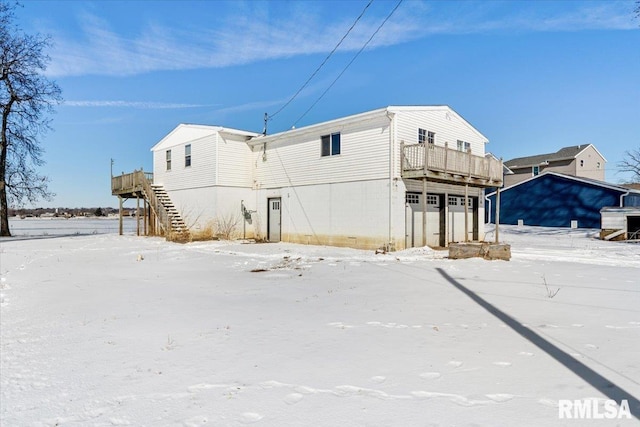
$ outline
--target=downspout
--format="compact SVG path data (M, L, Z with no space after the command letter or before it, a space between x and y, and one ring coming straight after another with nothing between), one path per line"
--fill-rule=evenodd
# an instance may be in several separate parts
M487 210L487 214L488 222L484 223L486 224L489 223L490 225L491 221L491 217L492 209L491 200L489 196L487 194L484 198L486 203L487 203L488 208L485 210Z
M624 205L623 198L624 198L630 194L629 190L628 192L627 190L626 193L620 195L620 198L619 207L624 207Z
M394 154L395 128L393 120L394 114L387 110L386 115L389 120L389 206L388 213L389 217L388 230L388 250L394 247L393 242L393 193L394 163Z

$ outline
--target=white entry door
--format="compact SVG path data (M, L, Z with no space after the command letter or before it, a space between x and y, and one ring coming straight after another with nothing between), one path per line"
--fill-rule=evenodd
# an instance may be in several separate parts
M268 198L268 221L267 240L270 242L279 242L281 239L281 198Z

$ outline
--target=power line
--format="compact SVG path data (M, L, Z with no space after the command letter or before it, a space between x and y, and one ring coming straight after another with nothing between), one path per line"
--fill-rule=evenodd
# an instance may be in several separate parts
M281 107L274 113L268 116L267 118L270 119L274 117L291 103L301 92L310 82L313 78L326 63L350 33L372 3L375 0L370 0L351 26L332 50L306 81L290 99Z
M380 25L371 36L364 44L361 49L357 52L351 60L328 87L308 109L294 122L293 126L297 125L299 121L303 119L335 84L341 77L356 59L368 45L385 24L391 17L399 7L403 0L399 0L394 8L387 16Z

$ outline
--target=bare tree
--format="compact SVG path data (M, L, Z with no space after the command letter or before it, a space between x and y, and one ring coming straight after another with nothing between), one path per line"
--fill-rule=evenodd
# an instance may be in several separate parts
M14 22L14 10L17 4L6 0L0 0L0 108L1 118L0 141L0 236L10 236L8 220L8 204L21 205L24 201L33 202L41 198L49 199L53 194L48 191L48 178L37 173L36 168L44 163L43 156L44 152L38 140L40 136L50 128L46 115L53 112L53 107L61 101L61 91L55 82L50 81L42 75L50 59L44 51L52 44L50 38L39 34L29 35L23 32Z
M618 163L619 172L624 172L632 174L632 179L637 182L640 182L640 148L637 149L624 152L625 154L626 158Z

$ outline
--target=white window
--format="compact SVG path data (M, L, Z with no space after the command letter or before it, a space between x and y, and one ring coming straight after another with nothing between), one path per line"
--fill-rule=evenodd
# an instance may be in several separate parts
M433 146L435 142L435 133L430 131L428 131L425 129L419 128L418 131L418 143L421 144L427 143L431 146Z
M427 204L430 205L438 205L438 197L439 196L430 194L428 195L427 196Z
M457 206L458 204L458 197L453 196L449 196L448 199L448 204L451 206Z
M584 160L580 160L580 167L584 167Z
M419 128L418 131L418 142L419 144L423 144L426 142L427 138L427 133L426 129Z
M333 133L335 134L325 135L321 136L321 156L328 156L339 155L341 151L341 137L340 133Z
M191 165L191 144L187 144L185 147L185 167L190 167Z
M540 170L539 166L533 166L532 169L532 175L535 176L539 175L540 171Z
M600 169L601 167L601 163L599 162L597 162L597 169Z
M460 140L457 140L457 150L466 152L467 151L470 149L470 144L471 143Z
M171 150L166 150L166 170L169 171L171 170Z

